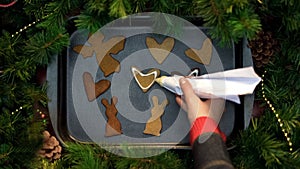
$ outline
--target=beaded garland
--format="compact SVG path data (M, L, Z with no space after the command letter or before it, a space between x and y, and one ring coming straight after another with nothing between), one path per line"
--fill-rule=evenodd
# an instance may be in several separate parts
M263 73L261 82L262 91L262 95L265 101L268 105L272 111L275 115L275 117L276 117L282 132L283 132L284 135L288 144L290 152L294 151L293 150L292 145L293 145L291 141L290 134L284 127L284 125L281 118L280 118L278 113L276 111L274 107L266 97L264 87L264 79L265 75L267 72L268 71L264 71L264 75Z
M46 124L46 122L47 122L45 118L46 116L46 114L41 111L38 109L37 108L36 112L39 113L40 116L44 124ZM23 108L21 105L20 107L15 110L16 111L11 112L12 115L14 115L22 110Z
M11 35L11 37L13 37L21 33L30 27L36 24L42 20L48 17L52 14L54 13L51 13L43 17L41 18L43 19L38 19L35 21L25 26L18 31Z
M11 113L13 116L16 112L17 113L23 109L23 107L21 105L19 108L12 112Z

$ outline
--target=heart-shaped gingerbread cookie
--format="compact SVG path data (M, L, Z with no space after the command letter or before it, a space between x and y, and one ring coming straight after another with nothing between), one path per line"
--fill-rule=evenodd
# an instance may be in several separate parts
M160 70L158 69L152 69L146 74L145 74L140 71L135 67L132 67L131 70L134 77L137 83L142 90L143 92L147 92L150 87L154 84L155 80L160 74Z
M160 64L162 64L167 57L170 53L171 50L173 49L174 45L175 42L173 38L169 37L165 39L164 40L160 45L154 38L150 37L146 37L146 44L151 54L156 61Z
M109 80L105 80L105 79L99 81L95 83L91 74L87 72L84 72L83 75L83 80L84 86L88 100L91 102L92 101L98 97L108 89L110 89L109 88L111 84Z
M205 39L203 43L202 48L198 49L191 48L186 50L185 53L188 57L202 64L208 65L210 62L212 55L212 43L210 39L208 38L206 39Z

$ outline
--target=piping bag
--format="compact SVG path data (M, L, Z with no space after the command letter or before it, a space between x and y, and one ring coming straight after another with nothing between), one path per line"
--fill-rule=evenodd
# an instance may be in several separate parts
M238 95L243 95L252 94L255 88L259 83L261 79L254 71L253 67L245 67L247 68L242 68L229 70L221 72L214 73L197 76L191 76L185 77L191 84L194 91L199 97L204 98L221 98L232 101L236 103L240 104L240 100ZM161 86L174 93L178 95L183 95L179 82L178 80L186 76L173 75L175 76L162 76L154 80Z

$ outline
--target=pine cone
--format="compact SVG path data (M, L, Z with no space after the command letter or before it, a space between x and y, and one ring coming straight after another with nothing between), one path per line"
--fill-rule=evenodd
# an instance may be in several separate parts
M38 153L41 157L49 159L50 161L55 160L60 158L61 156L62 147L59 144L59 143L55 137L50 135L51 134L47 131L44 131L43 133L44 141L43 139L43 144L42 148Z
M274 39L271 32L266 32L262 31L257 34L257 37L249 42L248 46L251 50L254 63L257 68L260 68L268 64L271 60L274 53L279 50L278 40Z

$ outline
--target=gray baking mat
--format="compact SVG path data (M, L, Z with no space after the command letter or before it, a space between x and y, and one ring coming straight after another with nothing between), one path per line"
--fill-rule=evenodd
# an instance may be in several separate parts
M179 40L175 38L175 44L170 54L162 64L158 64L151 55L145 43L146 37L154 37L160 44L167 36L156 34L140 34L132 36L126 38L124 49L112 57L120 62L120 71L104 77L103 73L96 65L97 61L95 56L85 59L79 54L73 51L73 47L77 45L84 45L88 37L88 32L81 30L73 33L67 55L67 123L69 135L76 140L85 142L110 143L119 144L126 143L137 144L135 143L158 144L184 144L188 143L188 138L189 124L185 112L175 103L175 95L155 84L145 93L138 86L131 72L131 67L134 66L145 73L152 68L160 69L162 75L169 75L174 72L178 72L184 75L188 74L192 68L201 68L201 74L206 73L208 68L210 73L234 68L235 60L234 50L231 48L220 48L213 42L214 46L211 63L206 67L186 57L184 51L189 48ZM119 111L117 117L121 123L123 134L111 137L105 137L105 127L107 119L105 115L105 107L101 104L101 99L106 98L110 103L112 96L116 96L118 99L116 106ZM155 136L144 134L145 124L151 115L152 101L152 96L157 96L160 104L165 98L170 103L166 106L164 114L161 116L162 124L161 136ZM90 72L96 82L102 79L111 81L111 87L94 101L89 102L85 93L81 74L86 71ZM223 115L220 124L221 129L226 135L230 134L233 128L235 111L234 104L230 102L226 102L226 110ZM210 66L220 57L223 67ZM202 29L206 36L206 30Z

